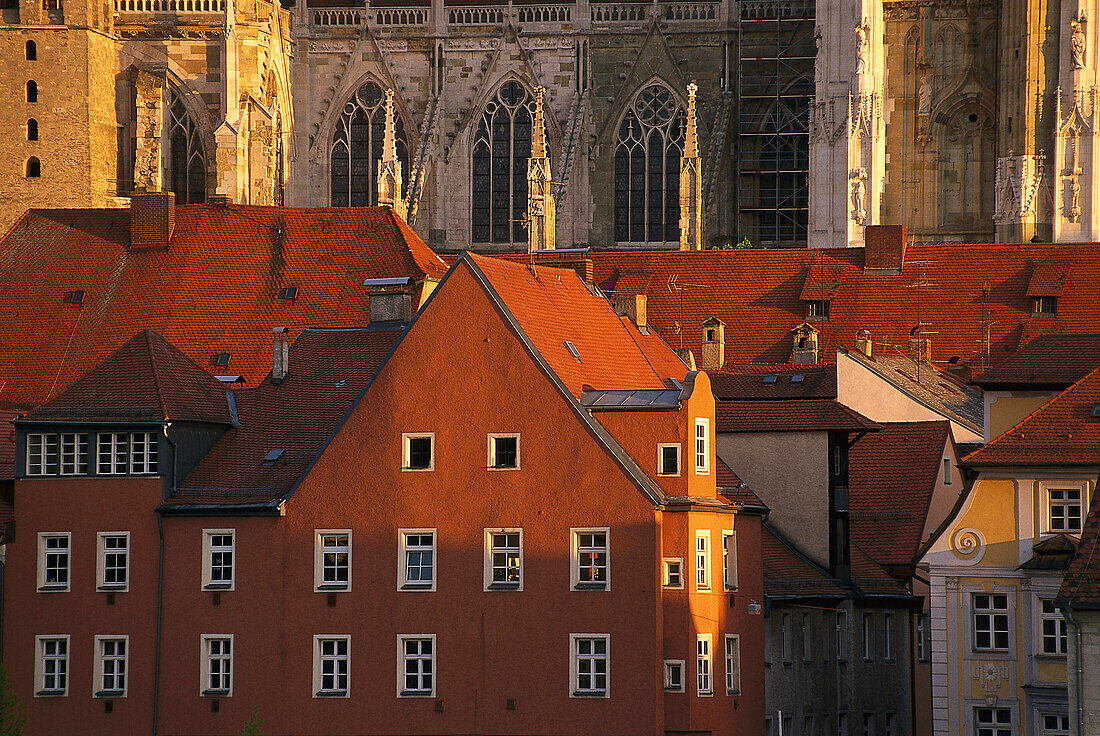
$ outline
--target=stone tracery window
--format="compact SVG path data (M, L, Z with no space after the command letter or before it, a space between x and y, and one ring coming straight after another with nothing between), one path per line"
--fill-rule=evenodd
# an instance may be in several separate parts
M528 207L527 171L531 148L531 137L535 98L518 82L510 81L502 85L488 103L475 131L472 158L472 238L474 242L513 243L526 241L523 219Z
M169 87L167 91L168 113L168 163L166 180L170 189L175 195L176 202L180 204L206 202L206 168L204 151L198 127L187 110L178 91Z
M378 161L381 159L384 134L385 112L383 91L376 83L368 81L359 87L345 105L335 130L330 153L331 169L331 206L370 206L376 203ZM401 115L395 114L396 141L397 155L402 167L402 173L406 183L410 174L407 139Z
M686 115L683 106L666 86L654 82L643 89L634 99L619 128L615 156L615 239L619 242L673 242L679 239L679 161L683 150Z

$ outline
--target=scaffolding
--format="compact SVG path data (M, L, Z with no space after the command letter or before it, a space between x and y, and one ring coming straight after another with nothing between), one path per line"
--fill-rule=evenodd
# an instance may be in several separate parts
M815 23L815 0L740 0L738 20L738 174L737 188L738 238L747 238L755 245L767 247L803 247L807 245L810 106L814 97Z

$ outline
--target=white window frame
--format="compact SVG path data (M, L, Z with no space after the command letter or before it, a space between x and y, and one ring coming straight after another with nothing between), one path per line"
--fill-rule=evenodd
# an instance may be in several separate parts
M781 659L785 665L790 665L792 661L792 655L793 649L791 640L793 635L792 628L791 613L785 612L780 615L780 651Z
M129 440L129 473L136 475L148 475L157 473L157 463L159 454L158 437L154 432L131 432ZM141 440L142 448L140 455L135 449L139 437Z
M738 589L737 542L737 537L736 530L722 530L723 556L723 576L725 589L728 591L734 591Z
M811 613L803 612L801 619L802 647L802 658L804 662L808 663L812 661L813 655L812 623L810 619Z
M95 466L97 475L155 475L158 471L159 450L157 433L152 432L98 432L96 436L96 455ZM140 456L135 451L135 440L140 437L143 449ZM126 442L124 458L120 457L120 446L123 436ZM103 459L104 452L109 456Z
M49 433L36 432L26 434L25 461L25 474L29 477L44 477L58 475L60 471L60 436L55 433Z
M236 540L235 529L231 528L221 529L202 529L202 586L203 590L224 591L235 591L236 574L235 569L237 559L236 550ZM231 543L229 547L231 556L230 573L231 577L230 581L214 581L212 573L214 552L220 552L224 550L224 545L219 545L216 549L213 543L214 536L231 536Z
M436 634L397 634L397 698L430 698L435 697L437 686L438 674L436 665L437 659L437 639ZM405 644L412 641L431 641L431 654L426 657L421 654L415 655L414 660L430 662L430 670L427 674L430 678L431 685L430 689L422 689L408 690L404 688L406 672L406 665L409 658L405 651ZM416 675L421 678L425 673L421 672Z
M919 662L926 662L930 660L930 613L922 612L917 615L916 630L917 658Z
M693 449L695 454L695 471L697 475L708 475L710 471L710 424L709 419L703 418L696 418L695 423L695 432ZM699 429L703 429L703 433L700 438ZM702 449L700 450L700 440L702 440ZM699 462L702 457L702 464Z
M702 592L711 590L711 559L710 530L696 530L694 551L695 567L695 590Z
M92 693L93 697L110 699L126 697L130 679L129 656L130 651L128 635L94 635L94 672L92 686ZM103 687L107 668L107 658L106 649L108 644L117 644L119 641L123 644L123 654L119 657L116 653L110 657L111 661L117 663L121 660L123 688L108 689ZM117 669L113 676L118 676Z
M942 482L944 486L948 486L952 485L951 459L946 457L943 460L943 478Z
M201 670L200 683L200 695L204 697L231 697L233 693L235 643L233 634L201 634L200 666ZM213 667L212 666L215 656L212 651L212 646L215 642L219 643L228 642L229 646L229 652L227 656L223 652L216 655L219 662L228 663L228 672L221 672L218 676L227 676L228 682L228 688L210 688Z
M987 732L996 735L999 731L1003 731L1010 735L1017 734L1016 716L1013 708L985 705L975 705L970 708L971 722L971 735L978 736ZM981 724L978 719L981 710L991 711L994 719L993 723ZM1010 721L1006 724L996 722L996 715L998 711L1008 711Z
M969 593L969 619L970 649L974 652L982 652L1006 654L1012 652L1013 642L1012 630L1014 625L1013 616L1013 607L1010 594L1005 591L995 590L991 592L976 591ZM978 622L979 616L989 616L990 647L978 647ZM1005 626L1003 630L1007 644L1002 647L996 645L997 634L1002 631L996 626L996 616L1005 616ZM976 599L980 596L989 597L991 606L987 608L978 608ZM1006 599L1004 609L992 607L996 596L1002 596Z
M519 433L489 433L487 441L487 469L494 471L508 471L519 470L521 467L521 446ZM516 441L516 458L514 466L497 466L496 461L496 439L514 438ZM434 442L433 444L433 456L434 454Z
M130 531L125 531L97 532L97 576L96 580L97 590L108 592L125 592L129 591L130 573ZM117 555L120 551L117 547L110 550L106 548L107 538L120 538L125 539L125 546L120 550L125 557L125 563L123 569L124 582L107 582L107 554Z
M1039 732L1040 736L1068 736L1070 733L1069 716L1065 713L1057 713L1040 711L1037 715ZM1052 729L1047 727L1046 718L1054 718L1059 720L1058 725Z
M575 590L600 590L609 591L611 587L610 542L610 527L605 527L570 528L571 568L570 589ZM605 556L604 575L605 581L594 581L582 580L581 571L582 566L580 556L582 552L580 545L581 534L600 534L604 534L605 546L602 548ZM587 549L597 551L601 548L593 546Z
M712 696L714 691L713 652L713 635L709 634L698 634L696 640L696 673L697 695L702 698Z
M874 649L874 614L865 611L862 615L862 657L864 661L873 661L875 652Z
M69 634L50 634L35 636L35 652L34 697L64 697L68 695L71 676L71 650ZM51 657L51 661L60 661L64 663L64 688L45 688L45 675L46 645L50 642L63 642L65 651L63 656L55 655Z
M483 590L522 591L524 582L523 546L523 528L484 528L484 559ZM496 549L493 545L493 535L518 535L518 548L501 547L502 553L506 555L509 550L515 549L518 559L518 581L494 581L495 568L494 563L494 554ZM506 563L505 568L506 571L512 567Z
M610 633L570 633L570 641L569 698L610 698ZM604 644L604 651L602 655L593 653L585 657L591 661L604 661L604 688L580 688L580 661L579 642L583 640L602 640Z
M89 474L90 450L90 438L88 433L61 433L60 438L60 476L76 476ZM71 452L67 452L66 443L71 443Z
M402 445L401 468L403 472L430 472L434 471L435 461L435 432L422 432L420 433L402 433ZM411 440L427 438L431 440L431 448L429 464L427 467L410 467L411 457Z
M681 474L682 460L682 447L680 443L661 443L657 445L657 475L660 477L679 477ZM676 470L672 473L668 473L664 472L664 451L668 448L674 448L676 452Z
M669 589L684 589L684 569L683 558L676 558L663 558L662 563L662 586ZM676 565L678 582L674 584L672 580L672 567Z
M839 661L847 661L850 638L848 627L848 613L844 610L837 610L835 613L835 636L836 658Z
M398 532L398 591L408 591L431 592L436 590L438 578L439 563L437 551L438 545L438 534L436 528L400 528ZM409 536L426 535L431 535L432 543L430 548L431 558L431 580L426 582L422 580L408 580L408 554L414 552L422 552L426 550L424 546L418 545L410 549L407 541Z
M1081 533L1087 512L1086 504L1087 500L1087 483L1072 481L1064 482L1039 482L1043 513L1042 532L1046 534L1063 534L1077 535ZM1054 493L1075 492L1078 497L1076 502L1077 510L1077 528L1054 529L1052 510L1056 501L1051 497ZM1062 499L1060 505L1067 509L1063 522L1068 522L1068 509L1075 504L1068 503L1068 499Z
M1068 645L1068 635L1065 618L1062 614L1053 604L1053 599L1036 597L1036 608L1039 614L1038 623L1036 651L1041 657L1062 658L1067 657ZM1045 626L1048 621L1054 624L1055 634L1056 651L1048 651L1046 647L1046 637ZM1048 612L1044 610L1046 604L1050 604L1052 610Z
M51 593L70 592L73 566L72 553L71 532L38 532L38 541L37 590L44 593ZM64 582L47 582L47 561L50 555L62 554L62 549L66 559ZM65 548L47 549L48 539L65 539Z
M686 668L684 660L671 660L667 659L663 661L663 679L665 692L682 693L686 692L684 677ZM676 672L676 678L673 677L673 672ZM678 685L674 681L678 677Z
M742 689L741 680L740 636L736 634L726 634L724 638L725 667L726 689L727 695L735 695L740 694Z
M885 661L890 662L896 661L896 655L894 650L893 621L893 614L888 612L884 614L883 639L883 656Z
M314 553L315 565L314 588L315 592L344 592L352 590L352 582L353 538L351 529L314 529ZM346 554L347 582L325 581L325 555L331 549L337 554ZM346 544L329 547L324 546L325 536L342 535L346 536Z
M351 658L352 654L350 634L314 634L313 639L313 668L312 697L317 698L349 698L351 690ZM346 646L344 657L337 655L325 659L335 661L343 660L345 664L346 679L346 689L334 688L322 689L323 674L322 672L323 662L322 647L324 643L329 641L344 641ZM339 677L334 672L333 677Z

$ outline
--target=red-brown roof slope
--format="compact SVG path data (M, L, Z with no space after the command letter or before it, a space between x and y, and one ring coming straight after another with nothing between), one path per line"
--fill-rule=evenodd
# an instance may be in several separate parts
M971 382L986 389L1001 389L1017 387L1041 388L1048 387L1065 387L1075 382L1100 365L1100 334L1069 334L1065 335L1040 335L997 366L975 377Z
M780 364L775 365L754 363L733 365L727 363L721 372L711 372L712 387L716 398L736 400L753 399L807 399L811 398L832 399L837 398L837 374L835 365L802 365Z
M912 598L912 595L897 579L893 577L852 538L850 546L850 561L852 582L861 596L892 597Z
M224 385L154 331L146 329L138 333L99 365L90 371L53 399L28 413L27 420L76 420L115 421L154 420L207 422L228 425L233 423Z
M1089 513L1082 531L1080 542L1064 577L1057 597L1078 608L1100 608L1100 491L1094 490Z
M863 274L864 248L854 248L823 252L809 249L710 251L614 252L590 253L596 282L607 293L646 293L648 321L670 345L679 346L681 330L685 346L699 355L702 322L713 315L725 322L726 362L789 363L792 343L790 330L805 321L808 305L802 299L807 278L816 267L839 282L830 301L830 320L812 323L821 333L819 356L823 362L833 362L836 345L853 346L858 330L870 330L876 353L908 354L909 331L920 321L931 334L933 359L941 363L956 355L982 365L987 330L991 365L1037 334L1100 332L1100 310L1096 309L1096 294L1100 292L1100 244L1058 244L910 245L900 275ZM1051 261L1067 266L1055 317L1033 316L1033 299L1027 295L1035 268Z
M6 326L0 337L0 405L23 407L43 403L102 361L141 328L152 328L213 374L243 375L248 385L257 384L271 369L271 328L334 327L351 327L369 324L368 296L362 282L368 278L411 277L415 282L441 276L446 266L389 208L332 208L308 209L206 204L176 206L174 234L167 250L129 251L129 210L31 210L0 240L0 321ZM82 304L65 303L67 292L83 291ZM212 357L228 352L229 365L215 368ZM281 288L298 287L295 299L280 298Z
M815 399L801 400L784 400L716 401L716 432L762 432L842 430L857 431L875 431L880 426L836 401Z
M1100 405L1100 368L1097 368L1035 411L1016 425L983 447L963 458L963 464L971 467L997 465L1089 465L1100 464L1100 417L1093 416L1094 408Z
M826 571L816 565L801 553L768 524L764 524L761 535L764 591L769 598L778 599L822 597L831 598L845 598L849 595Z
M585 385L594 389L659 389L672 387L670 380L682 381L688 370L667 346L652 338L646 340L629 320L617 316L605 298L591 292L572 270L548 267L521 265L504 260L469 254L543 358L572 394L579 398ZM576 355L569 350L572 344Z
M165 508L201 504L245 505L270 503L290 490L305 471L386 358L401 332L369 328L341 330L304 330L290 347L288 377L279 385L272 384L269 376L257 387L236 392L240 426L227 431L166 503ZM284 450L279 458L265 463L265 459L272 450Z
M767 508L763 501L759 498L751 488L746 485L720 457L716 457L716 477L718 493L730 501L748 506Z
M943 452L949 436L950 426L948 421L929 422L882 423L882 429L859 438L849 452L849 511L852 539L872 558L881 565L910 566L918 552L927 515L942 464Z

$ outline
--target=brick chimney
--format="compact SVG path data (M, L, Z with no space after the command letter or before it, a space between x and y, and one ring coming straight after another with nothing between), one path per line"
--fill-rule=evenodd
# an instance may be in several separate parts
M278 385L282 383L289 374L289 352L288 329L285 327L273 328L273 352L272 383Z
M865 260L864 273L870 275L900 275L902 266L904 262L905 246L907 237L906 227L902 225L867 225L865 229Z
M927 363L931 363L931 343L930 339L918 325L911 330L909 340L909 357L914 360Z
M872 358L872 349L871 334L869 330L863 329L858 332L856 336L856 349L864 354L868 358Z
M174 192L133 192L131 200L130 214L131 222L130 227L131 231L130 246L131 250L167 248L174 231L174 221L175 209Z
M647 316L646 312L647 298L645 295L624 294L616 294L615 297L614 309L617 316L626 316L641 330L647 329Z

